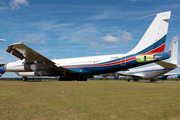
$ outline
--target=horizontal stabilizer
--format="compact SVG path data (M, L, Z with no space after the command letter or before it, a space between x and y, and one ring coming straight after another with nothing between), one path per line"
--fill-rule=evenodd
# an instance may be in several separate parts
M159 62L154 62L157 64L165 68L174 68L179 67L177 66L179 65L168 62L162 61L157 61Z

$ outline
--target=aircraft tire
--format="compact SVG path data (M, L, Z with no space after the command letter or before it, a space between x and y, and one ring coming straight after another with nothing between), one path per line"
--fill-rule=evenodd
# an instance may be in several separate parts
M156 79L150 79L150 82L156 82Z
M87 78L85 77L81 77L79 81L87 81Z
M27 77L23 77L23 81L27 81Z

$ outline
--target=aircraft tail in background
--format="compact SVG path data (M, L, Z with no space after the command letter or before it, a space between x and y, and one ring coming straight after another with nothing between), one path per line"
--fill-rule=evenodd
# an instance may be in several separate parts
M153 53L163 52L165 48L166 37L168 29L170 16L171 15L171 11L167 11L167 12L158 13L153 21L141 39L135 48L130 51L129 54L142 53L150 54Z
M178 36L174 36L176 37L173 37L169 48L169 52L171 55L171 57L169 59L165 60L164 61L178 65Z
M169 48L169 52L171 55L171 57L169 59L161 61L156 62L156 64L158 64L166 68L180 67L178 65L178 36L174 36L176 37L173 37Z

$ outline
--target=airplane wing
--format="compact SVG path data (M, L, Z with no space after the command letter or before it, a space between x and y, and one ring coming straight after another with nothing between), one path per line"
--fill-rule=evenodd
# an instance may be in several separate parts
M136 77L140 78L144 76L139 75L127 74L118 72L115 74L119 75L124 76Z
M157 64L165 68L174 68L179 67L177 66L179 65L168 62L162 61L157 61L159 62L154 62Z
M57 67L54 62L49 59L45 57L39 53L33 50L27 46L25 45L21 42L22 43L17 43L9 45L7 50L5 50L9 53L13 53L11 54L18 58L22 60L25 59L25 62L35 62L41 65L41 68L47 68L52 71L50 72L62 72L67 71L71 73L73 73L75 72L68 69L61 67Z
M4 66L5 64L0 63L0 67Z

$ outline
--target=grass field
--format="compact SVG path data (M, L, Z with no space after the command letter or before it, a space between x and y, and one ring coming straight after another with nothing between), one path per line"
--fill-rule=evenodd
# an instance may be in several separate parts
M42 119L64 119L62 120L70 119L74 120L78 119L82 120L93 119L99 120L101 119L105 120L114 119L128 119L130 120L135 119L164 120L168 119L175 120L180 120L180 82L162 82L152 83L132 82L110 81L97 81L77 82L73 81L63 82L56 81L48 82L33 82L11 81L0 81L0 119L8 120L21 119L33 119L37 120Z

